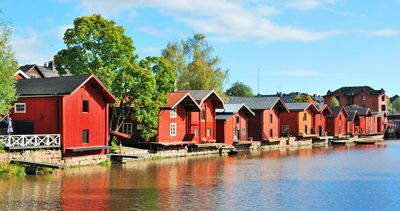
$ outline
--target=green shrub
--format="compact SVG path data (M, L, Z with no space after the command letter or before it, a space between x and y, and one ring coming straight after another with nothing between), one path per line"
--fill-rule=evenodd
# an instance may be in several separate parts
M114 138L111 142L111 152L114 153L115 153L119 151L119 147L117 142L119 142L115 139Z
M0 153L6 152L5 147L4 145L0 143Z
M102 166L103 167L109 167L111 165L111 161L108 159L106 160L104 160L98 163L98 165Z
M8 177L17 176L21 176L25 175L25 167L20 165L10 164L6 164L0 167L0 177Z

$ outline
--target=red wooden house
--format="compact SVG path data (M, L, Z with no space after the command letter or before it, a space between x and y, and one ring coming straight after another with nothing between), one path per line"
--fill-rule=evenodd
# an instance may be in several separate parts
M194 141L194 135L191 130L191 115L197 115L201 111L199 106L189 93L181 92L175 92L173 93L169 93L167 97L168 101L167 104L162 107L159 112L158 133L156 137L156 142L173 142Z
M254 112L250 109L244 104L225 104L225 109L217 109L217 117L216 115L217 122L217 129L216 127L217 135L217 142L221 143L225 143L226 145L233 146L234 142L243 141L248 141L248 116L255 116Z
M317 112L314 116L314 123L315 133L319 135L317 136L325 136L326 134L326 116L332 113L332 111L329 106L328 106L325 104L316 104L316 105L318 109L318 114Z
M81 76L74 76L20 80L16 84L18 99L14 103L14 108L11 114L15 134L60 134L61 138L61 148L64 156L87 154L94 154L105 153L109 148L108 143L109 139L108 116L108 105L115 102L115 98L103 85L95 76L83 75Z
M315 134L314 121L314 115L319 113L318 109L314 103L307 102L303 103L286 103L290 113L282 113L280 117L280 121L282 130L282 135L286 136L287 134L295 135L306 135Z
M346 106L345 108L348 113L352 111L353 112L357 112L359 116L359 130L357 131L355 131L355 133L360 134L371 134L375 127L377 126L373 124L374 117L371 111L368 107L356 105L357 104L352 104L354 105Z
M335 136L342 136L347 134L347 120L348 114L345 109L344 107L332 107L332 114L328 115L327 116L327 129L328 135Z
M289 111L285 104L280 97L272 96L265 96L261 97L231 97L229 103L239 104L243 103L251 109L255 114L255 116L249 116L248 121L249 129L248 136L255 140L259 141L263 141L267 140L272 141L277 140L280 136L280 117L283 113L287 113Z
M358 135L360 131L360 117L357 111L355 110L346 110L348 114L347 119L347 134L352 135Z
M195 99L201 110L200 112L192 112L190 115L191 133L194 134L193 140L198 144L210 142L216 142L216 109L224 109L224 103L222 99L218 95L215 91L211 90L179 90L176 92L181 92L188 93Z

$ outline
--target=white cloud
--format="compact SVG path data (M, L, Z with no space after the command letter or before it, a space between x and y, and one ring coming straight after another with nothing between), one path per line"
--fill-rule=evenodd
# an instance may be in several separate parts
M69 25L63 25L59 27L57 27L56 32L57 38L63 40L64 35L65 31L69 28L73 28L73 25L67 24Z
M11 38L10 44L11 44L15 52L17 60L18 60L19 64L23 63L24 64L34 64L38 62L42 62L46 61L46 56L42 55L40 51L41 47L43 46L43 42L40 38L39 33L35 30L31 29L27 29L24 33L21 33L17 35L12 35Z
M336 3L336 0L291 0L284 5L287 7L294 8L302 10L307 10L314 9L324 4L332 4Z
M139 8L155 8L160 10L163 14L167 14L175 18L176 21L184 23L196 32L208 33L210 39L223 41L244 40L251 38L265 42L280 40L310 41L322 39L343 33L337 30L319 32L300 28L288 25L281 25L272 22L267 16L278 14L279 10L268 5L257 5L257 7L253 7L246 1L235 1L221 0L217 1L211 0L194 1L186 0L136 0L114 1L82 0L81 6L92 12L99 12L105 15L112 15L124 11L132 12ZM307 3L311 6L318 5L322 2L325 3L334 2L334 0L325 0L321 1L313 0L314 3ZM155 35L159 33L145 29L149 33Z
M399 36L400 34L400 30L386 29L380 29L382 30L377 30L368 32L369 35L374 36Z

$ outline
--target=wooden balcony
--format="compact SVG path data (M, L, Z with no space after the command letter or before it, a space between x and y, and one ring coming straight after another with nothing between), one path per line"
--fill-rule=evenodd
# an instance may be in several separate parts
M0 135L0 144L9 149L9 150L32 149L43 149L56 148L60 148L61 144L60 138L60 134L31 134L27 135Z

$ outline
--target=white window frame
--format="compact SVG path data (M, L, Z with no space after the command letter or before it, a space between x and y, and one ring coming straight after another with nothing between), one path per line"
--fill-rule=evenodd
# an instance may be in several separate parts
M199 137L199 131L200 133L199 128L200 127L194 127L194 135L195 137Z
M122 130L123 133L125 134L132 135L133 131L133 124L131 123L123 123ZM129 131L130 129L130 133Z
M35 74L31 74L29 75L31 79L35 79L39 77Z
M211 128L207 128L206 131L206 136L209 137L211 136Z
M362 97L362 101L366 101L366 96L364 94Z
M177 116L177 109L175 106L175 108L170 110L170 118L176 118Z
M246 128L242 127L241 130L241 135L244 135L242 136L246 135Z
M14 113L26 113L26 103L22 102L18 103L15 103L14 106ZM24 110L23 108L23 111L21 111L17 110L18 105L19 106L23 106Z
M176 136L177 134L177 127L176 123L170 123L170 136Z

